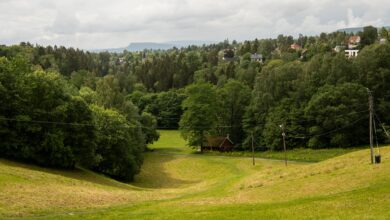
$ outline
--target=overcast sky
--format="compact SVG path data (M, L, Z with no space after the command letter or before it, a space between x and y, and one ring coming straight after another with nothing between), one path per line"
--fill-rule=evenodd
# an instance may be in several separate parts
M22 41L47 45L60 45L77 47L85 49L123 47L132 42L158 42L182 40L192 40L221 41L225 39L235 40L275 37L279 34L286 34L296 36L300 33L308 35L314 35L323 32L330 32L340 28L370 25L379 26L390 25L390 3L386 0L218 0L52 0L0 0L0 44L16 44Z

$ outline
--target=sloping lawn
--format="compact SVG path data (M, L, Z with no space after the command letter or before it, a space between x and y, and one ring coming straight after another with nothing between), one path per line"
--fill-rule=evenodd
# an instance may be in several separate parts
M252 219L316 219L320 218L335 219L390 219L390 146L381 149L383 163L375 165L369 164L369 150L360 150L316 163L291 163L286 167L282 161L258 159L253 167L251 158L195 155L186 151L191 149L177 142L166 147L159 142L150 147L155 150L146 154L141 173L136 177L135 182L127 184L118 182L85 170L68 171L48 169L4 160L0 160L0 219L8 218L45 219ZM163 134L161 141L170 144L166 136L170 131Z

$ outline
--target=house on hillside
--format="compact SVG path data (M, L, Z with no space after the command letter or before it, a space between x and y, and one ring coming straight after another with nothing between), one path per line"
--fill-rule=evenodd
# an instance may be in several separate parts
M349 50L345 50L345 55L347 58L351 58L356 57L358 56L359 50L347 49Z
M120 57L118 60L119 63L122 64L126 62L125 58L124 57Z
M229 135L225 136L227 137L217 136L210 136L206 138L206 142L203 145L201 149L202 153L204 151L212 151L229 152L233 150L234 143L230 140Z
M350 49L354 49L358 47L361 41L361 40L360 36L351 36L348 41L348 48Z
M255 54L251 54L250 59L251 57L251 61L255 62L259 62L261 63L263 62L263 58L262 54L261 54L253 53Z
M357 35L353 35L355 36L351 36L348 40L348 49L345 50L345 55L347 58L351 58L356 57L358 56L359 50L356 48L360 45L361 39L361 37Z
M300 59L302 60L306 59L307 54L308 50L307 49L303 49L301 53Z
M341 52L345 50L345 46L342 46L339 45L335 46L336 47L332 50L335 51L337 53Z
M296 50L301 50L302 48L299 44L295 43L294 43L290 45L290 48Z
M381 44L386 44L387 40L388 39L382 38L379 40L380 45Z

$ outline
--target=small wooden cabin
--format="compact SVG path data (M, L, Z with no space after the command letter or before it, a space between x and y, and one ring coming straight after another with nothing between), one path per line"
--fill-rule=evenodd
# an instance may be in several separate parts
M226 137L218 136L210 136L206 138L206 142L203 145L201 149L202 153L204 151L214 151L227 152L231 152L233 149L234 144L230 139L228 134Z

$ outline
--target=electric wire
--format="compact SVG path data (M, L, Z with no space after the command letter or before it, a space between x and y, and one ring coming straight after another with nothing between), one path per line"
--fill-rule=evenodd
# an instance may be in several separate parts
M374 115L382 127L386 135L386 136L390 138L390 136L386 129L384 125L381 121L376 113L374 111Z
M362 120L366 118L364 117L362 117L348 125L338 128L328 131L318 134L311 135L313 134L305 135L298 135L298 137L296 136L287 136L288 138L303 139L315 137L319 137L327 135L341 130L349 127L356 124L357 123Z
M9 121L24 122L29 123L46 124L61 125L78 126L95 127L97 126L93 124L81 123L70 123L66 122L50 121L38 120L18 119L12 118L0 117L0 121ZM116 127L133 128L151 128L141 125L128 125L124 126L118 126ZM219 125L217 126L213 126L216 128L230 128L235 126L223 125ZM160 127L159 128L158 126L153 128L157 129L175 129L178 127ZM199 126L185 126L183 127L180 128L205 128L207 127Z

